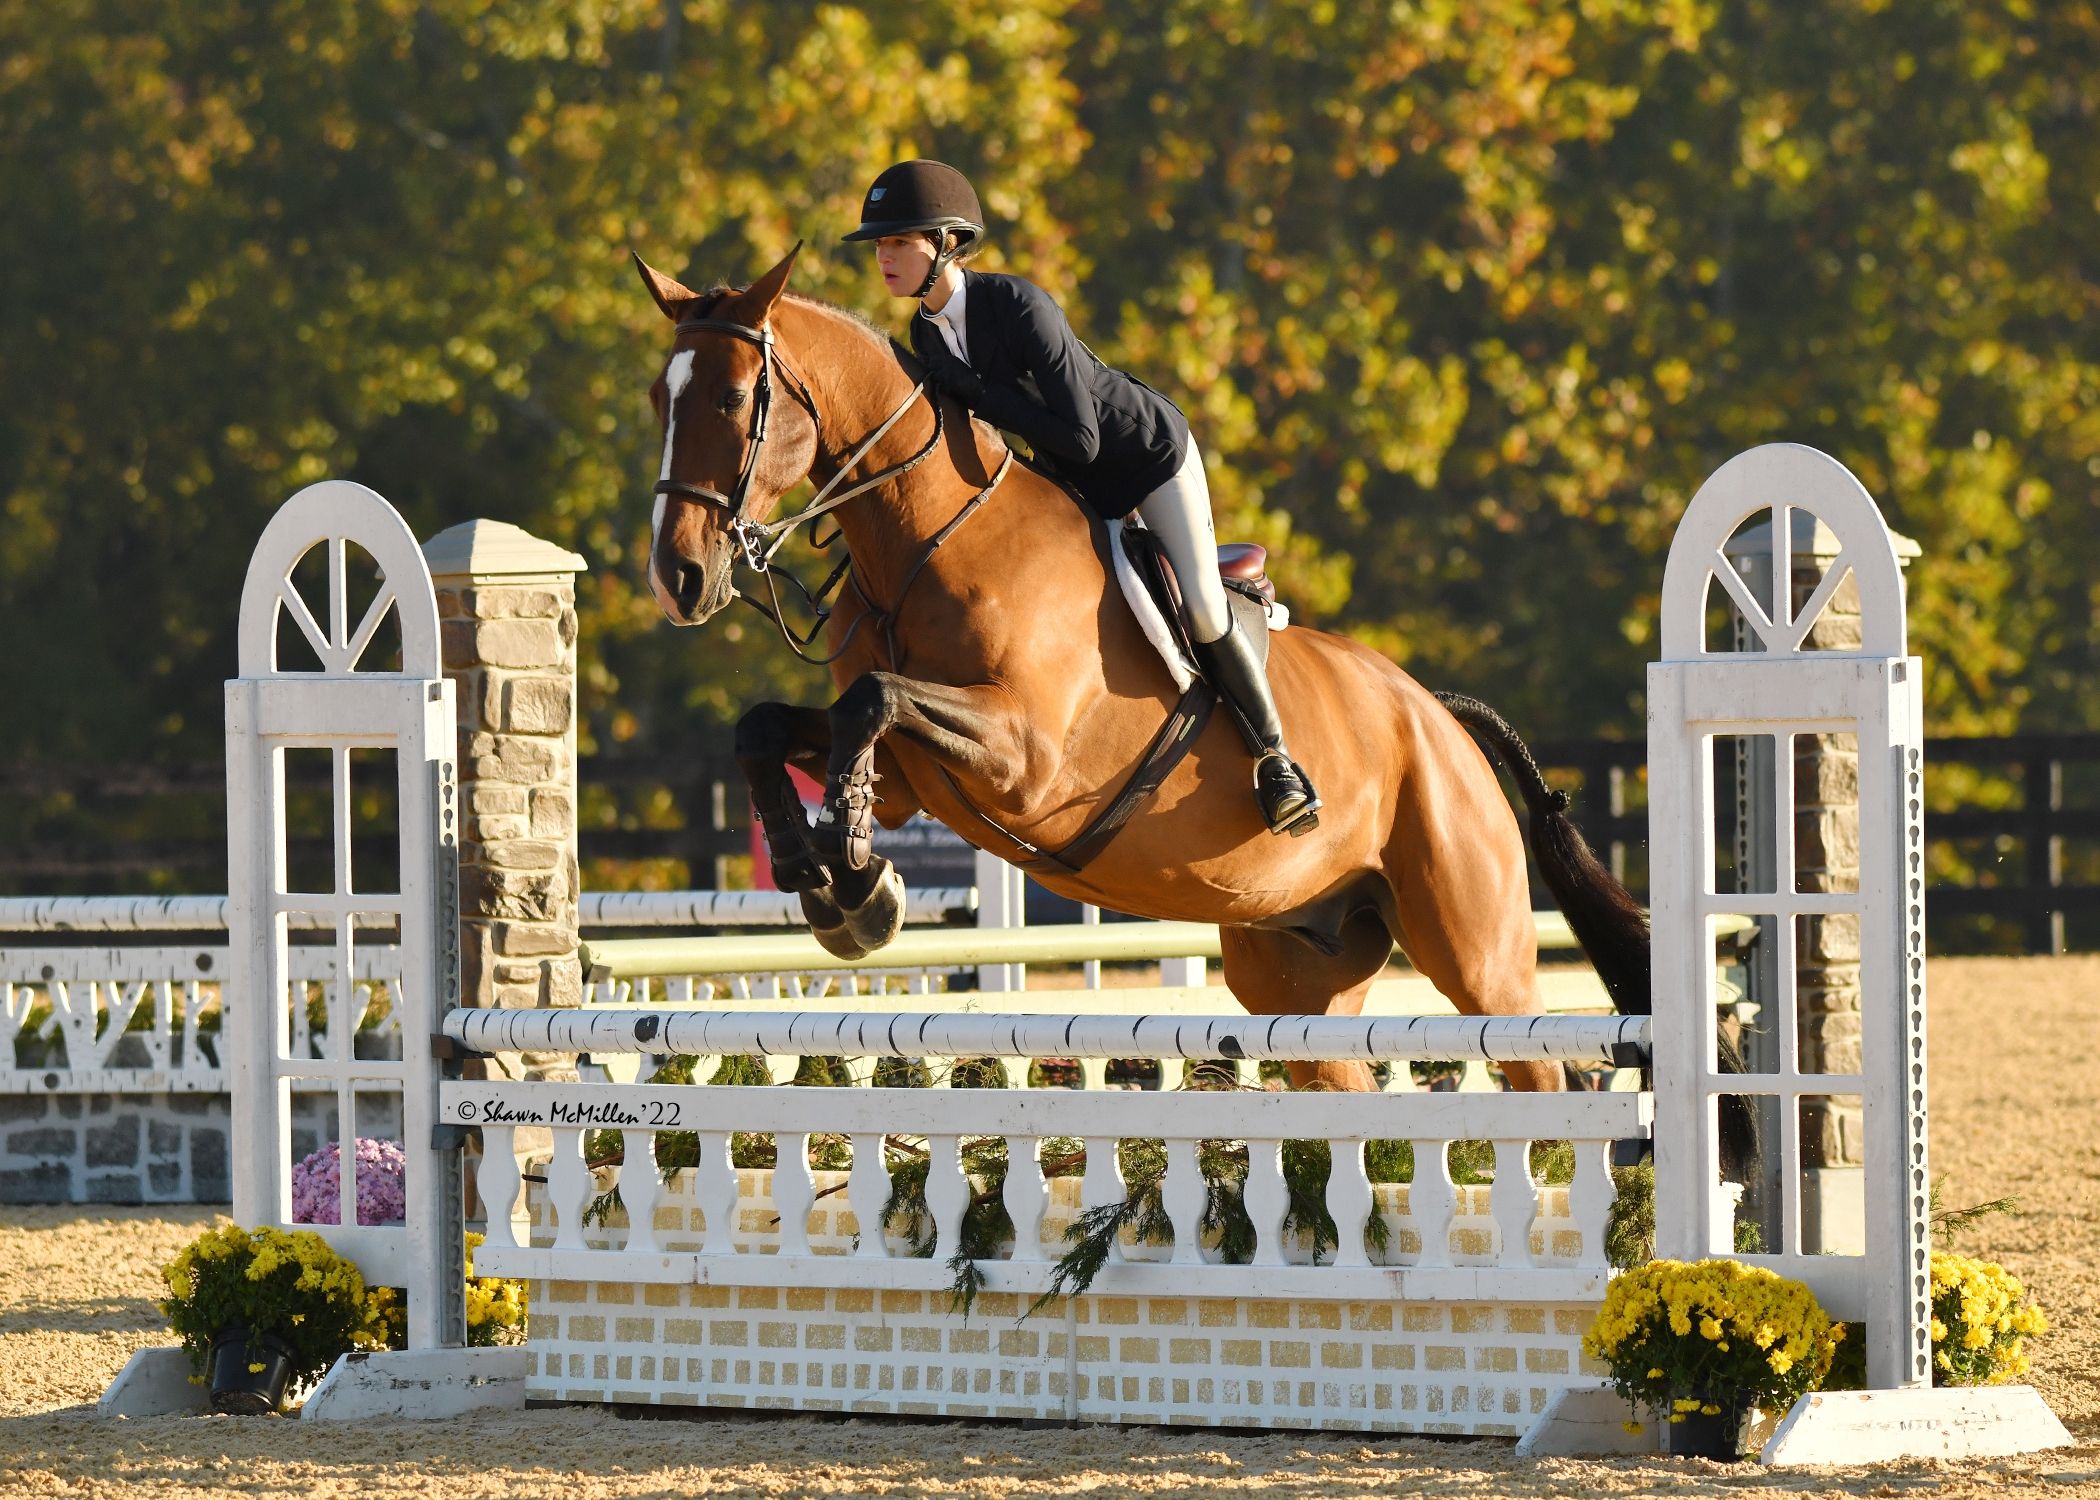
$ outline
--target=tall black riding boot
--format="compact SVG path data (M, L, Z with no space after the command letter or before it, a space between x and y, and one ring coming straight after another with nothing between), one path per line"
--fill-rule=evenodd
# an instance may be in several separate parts
M1265 671L1236 620L1224 636L1213 642L1194 644L1199 665L1231 711L1251 754L1255 755L1254 782L1258 802L1271 833L1301 835L1316 827L1321 803L1305 772L1291 760L1284 746L1283 731Z

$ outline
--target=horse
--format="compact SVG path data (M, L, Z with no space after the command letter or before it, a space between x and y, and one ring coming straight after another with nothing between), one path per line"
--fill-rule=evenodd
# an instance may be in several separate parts
M1272 838L1251 795L1251 759L1224 715L1212 718L1154 796L1080 869L1056 857L1129 778L1178 702L1173 680L1120 594L1103 530L1056 479L1016 459L996 431L927 391L912 356L856 314L786 291L798 247L747 287L693 291L634 257L645 288L676 331L648 395L664 432L646 580L673 625L699 626L731 604L739 564L763 570L791 528L823 512L842 532L850 562L823 634L837 696L828 707L763 702L740 718L735 737L780 889L798 891L819 940L848 957L878 949L901 925L903 883L869 845L869 818L894 829L922 810L975 845L1018 862L1055 893L1138 916L1218 924L1224 983L1249 1013L1355 1015L1397 943L1462 1014L1506 1017L1541 1011L1524 838L1488 754L1502 761L1520 789L1541 874L1621 1013L1650 1011L1648 926L1644 909L1595 857L1516 733L1483 703L1430 691L1364 644L1297 623L1272 635L1269 673L1293 746L1326 800L1318 829L1307 837ZM1372 1087L1362 1062L1293 1064L1296 1086ZM1514 1088L1557 1091L1567 1082L1559 1063L1503 1063ZM813 828L786 771L789 764L823 776L826 797ZM798 517L773 519L782 496L807 478L819 495Z

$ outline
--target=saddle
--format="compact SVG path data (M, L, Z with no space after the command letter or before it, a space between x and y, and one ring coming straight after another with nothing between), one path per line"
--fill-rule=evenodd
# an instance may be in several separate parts
M1266 663L1269 630L1282 628L1288 619L1288 610L1279 604L1273 584L1266 578L1266 547L1251 543L1226 543L1217 548L1219 573L1237 624L1252 643L1257 658ZM1186 688L1184 676L1193 681L1195 655L1175 571L1156 535L1132 519L1122 522L1117 540L1167 628L1172 648L1188 671L1175 673L1178 683ZM1167 644L1154 640L1165 654Z
M1147 638L1164 660L1181 695L1121 788L1074 838L1057 850L1045 849L979 813L1023 852L1017 866L1028 874L1076 873L1098 856L1187 755L1208 722L1219 696L1198 671L1178 581L1157 537L1133 516L1119 524L1111 522L1107 538L1118 583ZM1218 547L1218 568L1236 624L1248 637L1259 660L1266 666L1270 630L1284 628L1290 616L1266 576L1266 548L1258 544L1234 543ZM1125 564L1142 589L1143 602L1126 575ZM1071 492L1059 475L1039 471Z

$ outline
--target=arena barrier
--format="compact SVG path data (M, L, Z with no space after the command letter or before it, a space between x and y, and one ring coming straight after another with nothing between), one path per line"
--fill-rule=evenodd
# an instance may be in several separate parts
M1535 1454L1645 1446L1577 1350L1606 1282L1611 1143L1653 1135L1658 1251L1681 1258L1733 1253L1737 1195L1719 1179L1716 1098L1726 1092L1777 1101L1778 1227L1773 1252L1748 1258L1808 1282L1834 1316L1864 1325L1870 1391L1804 1397L1764 1450L1772 1463L2020 1451L2069 1440L2030 1389L1933 1392L1930 1379L1919 662L1906 654L1901 580L1889 532L1856 479L1813 449L1773 444L1736 457L1699 490L1679 527L1663 581L1662 659L1649 675L1653 1019L1532 1017L1517 1025L1319 1018L756 1014L638 1007L579 1014L459 1011L451 850L459 832L452 713L427 568L406 525L369 490L328 482L295 495L262 535L241 604L240 677L228 684L232 985L255 1000L234 1036L235 1218L249 1224L288 1220L288 1105L301 1091L333 1094L347 1122L370 1094L398 1095L410 1166L406 1222L360 1227L346 1180L341 1226L316 1228L377 1282L407 1289L410 1349L342 1360L301 1408L307 1420L394 1412L429 1417L535 1399L1514 1435ZM488 1047L857 1051L865 1055L1097 1053L1270 1058L1593 1057L1647 1033L1655 1092L1547 1095L756 1087L468 1080L462 1071ZM1861 852L1857 890L1823 890L1784 876L1750 891L1718 889L1712 740L1718 735L1856 735ZM1798 918L1836 913L1859 921L1862 1037L1856 1073L1804 1073L1791 1046L1799 1011L1791 963L1760 1002L1781 1046L1768 1072L1716 1071L1715 920L1748 914L1789 937ZM398 891L359 895L339 847L333 890L291 891L283 874L282 753L392 750L402 833ZM360 918L395 927L401 1059L357 1058L339 1026L324 1059L291 1050L287 923L298 912L333 924L341 976L354 973ZM1867 1164L1862 1254L1810 1254L1798 1223L1802 1102L1840 1093L1860 1098ZM1089 1289L1022 1315L1052 1283L1061 1222L1122 1199L1121 1147L1162 1142L1164 1229L1149 1242L1117 1244ZM466 1205L461 1156L477 1131L487 1233L478 1268L532 1277L531 1337L523 1349L464 1349L459 1252ZM1010 1241L979 1262L975 1306L959 1307L947 1255L975 1187L961 1168L966 1140L1004 1140ZM1788 581L1795 520L1810 514L1838 539L1838 560L1799 607L1786 586L1759 601L1722 550L1760 512L1769 516L1770 577ZM1244 1143L1251 1260L1219 1264L1198 1232L1206 1190L1194 1167L1203 1141ZM1283 1143L1326 1142L1331 1164L1323 1198L1341 1233L1325 1264L1288 1230ZM893 1152L923 1162L926 1256L885 1230ZM168 1351L147 1351L110 1390L105 1411L180 1407ZM1863 624L1857 650L1807 650L1808 627L1843 585L1857 588ZM341 601L345 543L373 557L387 584L355 629ZM318 544L331 560L333 607L308 609L290 583L293 563ZM1412 1180L1373 1189L1363 1164L1367 1142L1410 1142ZM1782 871L1792 862L1793 761L1777 754L1771 776ZM357 670L379 616L400 613L401 671ZM1454 1141L1491 1142L1492 1181L1460 1188L1447 1167ZM1530 1143L1572 1142L1574 1169L1565 1187L1535 1180ZM1707 605L1726 599L1746 623L1750 645L1709 646ZM321 671L280 671L276 643L285 620L314 648ZM1084 1175L1046 1177L1043 1142L1081 1141ZM735 1142L773 1136L775 1169L736 1168ZM667 1176L655 1169L674 1133L695 1164ZM844 1172L818 1171L808 1147L821 1134Z
M223 1203L231 1200L229 1073L219 1045L224 1017L221 979L230 966L226 896L0 897L0 1170L0 1203ZM805 928L798 900L790 894L754 891L582 892L577 913L584 934L706 927L742 932ZM822 994L832 1003L867 1003L883 992L939 994L943 975L892 967L842 977L800 971L737 974L718 989L748 999ZM399 1018L384 1001L384 977L400 969L389 928L360 928L354 989L356 1051L399 1053ZM291 913L288 975L322 997L334 990L339 954L335 944L310 942L333 928L322 914ZM974 887L932 887L907 891L908 924L950 926L977 918ZM709 982L670 978L654 983L609 982L592 991L592 999L707 998ZM328 1019L343 1008L322 1003L294 1012L289 1045L299 1055L328 1056ZM339 1134L331 1100L303 1100L292 1134L298 1156ZM399 1120L369 1117L359 1127L367 1135L400 1138Z

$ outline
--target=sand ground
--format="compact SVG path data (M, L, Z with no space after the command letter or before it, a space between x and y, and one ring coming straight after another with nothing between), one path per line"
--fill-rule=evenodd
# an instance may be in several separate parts
M743 1417L642 1421L594 1409L557 1409L429 1424L385 1422L347 1428L267 1418L177 1418L103 1423L92 1403L135 1348L169 1341L154 1306L157 1267L215 1214L211 1209L0 1209L0 1496L100 1496L142 1487L157 1495L516 1496L885 1495L1169 1494L1255 1491L1290 1497L1361 1495L1485 1496L1729 1494L1753 1487L1782 1495L2035 1494L2100 1497L2100 1120L2086 1068L2100 1033L2100 957L2055 960L1941 960L1931 968L1932 1162L1949 1206L2017 1194L2022 1215L1989 1219L1958 1248L2003 1261L2030 1284L2056 1326L2033 1346L2034 1381L2078 1439L2077 1447L2027 1459L1770 1473L1692 1461L1518 1462L1505 1442L1110 1429L1024 1429L998 1424Z

